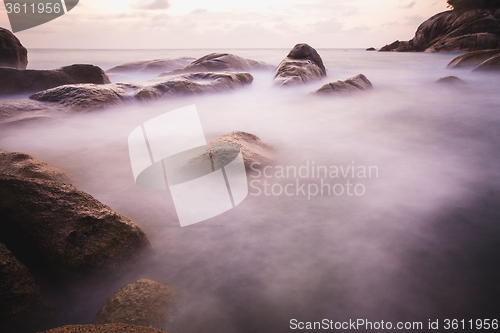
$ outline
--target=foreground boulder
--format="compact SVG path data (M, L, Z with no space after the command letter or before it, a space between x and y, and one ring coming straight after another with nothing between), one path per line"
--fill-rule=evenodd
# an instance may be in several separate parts
M165 327L171 316L174 308L175 294L174 290L168 286L148 279L141 279L120 289L108 298L97 314L93 321L94 324L124 323L127 324L153 327L160 328Z
M0 100L0 126L13 125L21 124L27 122L36 120L39 121L49 119L59 114L64 110L58 105L49 105L51 104L28 99L19 99L17 100Z
M500 53L500 49L496 49L492 50L485 50L470 52L459 56L453 59L447 66L447 68L475 68L483 62L487 60Z
M0 27L0 67L8 67L22 70L26 69L28 63L27 50L20 42L18 38L14 34L8 30Z
M93 281L113 272L129 261L139 257L142 252L150 247L149 241L140 228L127 218L118 214L89 195L68 184L43 179L23 178L7 174L0 174L0 241L7 245L14 255L28 267L56 285L72 285L86 280Z
M92 325L70 325L62 327L49 330L41 333L114 333L118 332L137 333L167 333L166 331L159 329L148 327L124 324L118 324Z
M156 73L158 74L166 71L170 71L183 68L195 60L195 58L187 57L181 57L179 58L173 58L159 59L144 61L130 62L119 65L107 70L106 73L109 74L118 74L141 73Z
M326 76L326 70L320 56L316 50L307 44L297 44L289 53L285 59L278 66L275 76L275 84L282 86L286 86L306 83L320 79Z
M374 89L371 83L362 73L356 76L348 79L344 81L338 81L326 84L316 91L314 94L323 95L333 95L350 93L354 93Z
M52 70L21 70L9 68L0 68L0 95L7 95L28 93L32 93L64 85L71 84L85 83L100 84L110 83L109 79L102 69L96 66L83 64L77 64Z
M496 71L500 71L500 54L498 54L486 60L480 64L475 68L474 68L472 72Z
M4 244L0 243L0 331L4 333L12 333L33 332L36 328L43 327L57 316L58 312L58 308L35 279L27 267L17 260L15 256L10 252Z
M73 178L72 175L63 170L53 166L28 154L17 152L9 152L0 149L0 173L13 175L26 178L33 178L65 182L69 181Z
M275 66L262 62L243 58L232 54L224 53L212 53L194 61L182 69L178 69L160 74L160 76L166 76L190 73L219 72L248 72L258 70L274 70Z

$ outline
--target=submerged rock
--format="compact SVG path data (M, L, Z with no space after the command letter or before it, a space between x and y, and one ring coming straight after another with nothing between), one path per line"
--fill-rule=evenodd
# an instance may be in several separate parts
M326 76L326 70L320 56L316 50L307 44L297 44L289 53L285 59L281 62L277 69L275 76L275 84L282 86L301 84L321 79L321 78Z
M124 323L134 325L147 326L159 328L165 327L169 320L174 309L175 291L169 286L147 279L141 279L120 289L108 298L97 314L93 321L94 324Z
M82 83L103 84L110 83L109 79L102 69L96 66L90 65L78 64L51 70L23 70L8 68L0 68L0 95L8 95L39 92L48 89L64 85Z
M338 81L326 84L313 93L320 95L329 95L338 94L353 93L373 89L373 86L369 80L362 74L356 76L343 81Z
M27 50L21 43L17 37L13 33L6 29L0 27L0 67L8 67L22 70L26 69L28 63Z
M459 78L455 76L449 76L438 79L435 83L436 84L437 84L445 86L460 88L463 88L468 86L466 82Z
M136 73L140 72L145 73L161 73L166 71L170 71L183 68L195 60L195 58L187 57L182 57L178 58L173 58L159 59L144 61L130 62L119 65L105 71L108 74L113 74Z
M137 333L168 333L163 330L150 327L146 327L134 325L123 324L119 323L120 324L88 325L70 325L57 328L46 331L41 333L114 333L118 332Z
M4 244L0 243L0 331L4 333L13 333L34 332L36 328L42 327L46 327L48 323L56 317L59 311L54 302L49 298L44 290L35 279L26 266L22 264Z
M49 119L58 114L63 110L59 105L50 105L50 103L45 103L27 99L22 99L20 100L8 100L0 101L0 126L21 124L29 121L38 120Z
M494 56L485 61L480 64L475 68L474 68L472 72L493 71L499 71L500 69L500 54L498 54Z
M500 49L495 49L493 50L485 50L470 52L459 56L453 59L447 66L447 68L474 68L483 62L500 53Z

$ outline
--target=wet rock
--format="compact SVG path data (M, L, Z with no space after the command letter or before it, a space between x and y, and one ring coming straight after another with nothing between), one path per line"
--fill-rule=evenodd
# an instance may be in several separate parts
M253 81L252 75L248 73L234 73L230 72L216 73L211 72L209 73L200 73L188 74L171 77L167 77L151 80L149 85L137 90L135 93L136 98L140 100L148 100L167 97L169 98L189 95L193 95L214 92L220 92L237 89L249 84Z
M58 315L58 308L35 279L27 267L22 264L4 244L0 243L0 331L6 333L11 333L34 332L36 328L44 327Z
M57 105L50 105L50 103L45 103L27 99L23 99L19 100L8 100L0 101L0 126L15 125L35 120L40 121L45 119L49 119L57 115L61 108Z
M498 54L494 56L478 65L476 68L474 68L472 72L496 71L500 71L500 54Z
M297 44L289 53L285 59L280 64L277 69L275 76L275 84L282 86L301 84L321 79L321 78L326 76L326 70L320 56L316 50L307 44Z
M10 152L0 149L0 173L14 175L19 177L51 180L65 182L71 181L73 177L72 175L63 170L53 166L28 154L17 152Z
M459 56L453 59L447 66L447 68L473 68L477 66L483 62L500 53L500 49L495 50L485 50L470 52Z
M23 70L8 68L0 68L0 95L8 95L39 92L48 89L64 85L82 83L103 84L110 83L109 79L102 69L96 66L81 64L77 64L52 70Z
M0 173L0 241L7 245L17 258L32 270L58 286L68 286L75 285L83 281L96 281L108 274L117 272L125 264L137 258L150 247L149 241L140 228L127 218L115 212L92 197L69 184L48 180L19 177Z
M449 76L438 79L435 83L437 84L446 85L448 86L463 87L467 86L467 83L459 78L455 76Z
M174 309L175 293L171 287L148 279L141 279L120 289L108 298L97 314L93 321L94 324L124 323L127 324L153 327L160 328L165 327L171 317Z
M119 65L107 70L106 73L109 74L142 73L161 73L166 71L170 71L183 68L195 60L195 58L187 57L181 57L179 58L173 58L159 59L144 61L130 62Z
M191 63L184 68L171 71L160 74L160 76L168 76L189 73L222 72L248 72L258 70L274 70L275 66L262 62L243 58L232 54L224 53L212 53L196 60Z
M41 333L114 333L118 332L137 333L167 333L166 331L159 329L148 327L124 324L118 324L91 325L70 325L62 327L49 330Z
M338 81L326 84L316 91L314 94L323 95L333 95L349 93L354 93L369 90L374 88L371 83L362 73L356 76L348 79L344 81Z
M28 63L27 50L20 42L18 38L14 34L8 30L0 27L0 67L8 67L22 70L26 69Z

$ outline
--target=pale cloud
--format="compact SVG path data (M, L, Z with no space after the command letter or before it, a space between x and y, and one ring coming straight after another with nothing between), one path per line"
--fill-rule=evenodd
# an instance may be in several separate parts
M153 10L158 10L167 9L170 7L170 3L166 0L154 0L147 3L146 2L145 4L143 0L140 0L140 1L133 5L133 7L138 9Z

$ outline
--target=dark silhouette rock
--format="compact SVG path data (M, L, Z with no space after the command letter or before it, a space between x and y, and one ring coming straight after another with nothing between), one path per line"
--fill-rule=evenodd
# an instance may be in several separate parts
M326 75L326 70L320 56L316 50L307 44L297 44L289 53L285 59L281 62L277 69L275 76L275 82L277 85L284 86L307 83L312 81L319 80Z
M388 45L386 45L379 50L379 52L386 52L390 51L399 52L408 52L415 51L415 48L412 41L400 41L398 40Z
M459 78L455 76L449 76L438 79L435 83L437 84L449 86L462 87L468 86L467 85L467 83Z
M366 51L375 51L377 50L373 47L369 47L371 48L367 48Z
M485 50L470 52L459 56L453 59L447 66L447 68L474 68L483 62L500 53L500 49L492 50Z
M156 73L158 74L166 71L170 71L183 68L195 60L195 58L187 57L182 57L176 58L159 59L144 61L130 62L119 65L105 71L108 74L112 74L135 73L141 72L144 73Z
M500 54L498 54L480 64L475 68L471 71L474 72L495 71L500 71Z
M480 33L476 34L472 34L456 37L443 39L437 42L430 47L426 49L426 52L456 52L467 51L486 50L491 49L500 48L500 36L489 33Z
M0 68L0 95L8 95L28 93L33 93L60 86L70 84L86 83L101 84L110 83L109 79L102 69L96 66L81 64L77 64L52 70L21 70L9 68Z
M175 292L171 287L148 279L141 279L122 288L109 297L100 309L93 321L94 324L124 323L127 324L162 328L166 326L174 310Z
M20 42L18 38L14 34L8 30L0 27L0 67L8 67L22 70L26 69L28 63L27 50Z
M326 84L316 91L314 94L323 95L333 95L350 93L354 93L369 90L374 88L371 83L362 73L356 76L348 79L344 81L338 81Z
M133 325L123 324L118 324L91 325L70 325L61 327L49 330L41 333L115 333L119 332L136 333L168 333L163 330L150 327L146 327Z
M4 244L0 243L0 331L4 333L13 333L34 332L36 328L45 327L52 320L56 317L59 311L54 302L49 298L44 290L35 279L26 266L22 264Z

